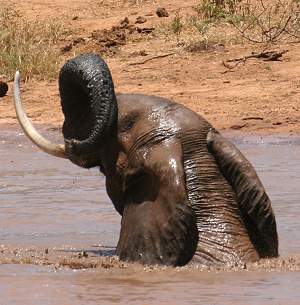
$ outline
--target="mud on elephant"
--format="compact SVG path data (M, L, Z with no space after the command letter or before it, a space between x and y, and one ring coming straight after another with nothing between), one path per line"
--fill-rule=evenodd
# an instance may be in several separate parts
M122 216L120 235L116 251L121 260L136 261L147 264L184 265L192 259L204 264L240 263L257 260L264 257L278 257L278 241L274 214L271 207L271 203L253 167L235 146L224 138L203 118L186 107L164 98L137 94L115 94L110 72L105 62L99 56L88 54L79 56L66 62L60 71L59 82L62 109L65 119L63 126L64 145L51 144L35 130L24 113L21 105L18 73L15 82L15 101L17 114L22 127L31 140L43 150L55 156L67 158L77 165L87 168L98 167L105 176L107 192L117 210Z

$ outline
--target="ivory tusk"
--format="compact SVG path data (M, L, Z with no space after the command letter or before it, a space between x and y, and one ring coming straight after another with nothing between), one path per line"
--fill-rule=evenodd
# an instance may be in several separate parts
M65 149L65 145L61 144L56 144L52 143L46 139L35 129L24 111L22 104L20 93L20 74L18 70L15 75L14 86L14 105L18 120L24 132L30 140L42 150L47 153L54 156L63 158L67 158Z

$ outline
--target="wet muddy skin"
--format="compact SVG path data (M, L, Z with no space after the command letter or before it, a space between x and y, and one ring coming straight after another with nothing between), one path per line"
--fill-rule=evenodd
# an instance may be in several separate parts
M300 213L300 137L270 136L228 135L254 165L272 201L278 224L281 258L273 260L263 260L259 263L210 269L206 267L192 264L183 268L153 268L119 262L113 255L119 234L120 218L113 208L105 192L104 180L96 169L85 170L75 166L68 161L50 157L32 146L17 127L1 126L0 143L1 162L0 179L0 304L24 304L33 305L62 304L228 304L300 304L300 242L299 238L300 224L298 217ZM43 133L57 140L59 137L57 132L42 127Z

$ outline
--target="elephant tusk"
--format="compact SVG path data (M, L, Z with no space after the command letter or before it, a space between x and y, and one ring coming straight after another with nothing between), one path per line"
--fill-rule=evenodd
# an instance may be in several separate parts
M61 144L54 144L46 139L35 129L24 111L22 104L20 93L20 74L18 70L15 75L14 86L14 105L18 120L24 132L30 140L42 150L47 153L54 156L63 158L67 158L65 149L65 145Z

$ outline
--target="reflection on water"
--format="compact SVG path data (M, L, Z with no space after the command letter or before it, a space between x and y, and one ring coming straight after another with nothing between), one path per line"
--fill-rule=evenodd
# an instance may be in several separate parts
M300 272L201 272L197 269L183 270L172 269L149 271L137 271L133 268L121 269L75 271L67 269L57 271L52 267L25 265L0 265L0 304L52 305L81 304L226 304L300 304ZM115 246L118 238L120 218L114 210L105 192L104 180L96 170L85 170L75 166L66 160L56 159L36 150L15 130L8 130L1 131L0 140L1 168L0 175L0 245L24 246L61 247L68 245L79 248L83 248L101 244L110 248ZM300 211L300 138L284 137L256 137L247 136L232 139L253 163L271 198L277 219L280 242L280 254L285 255L300 254L300 242L298 238L300 223L297 219Z

